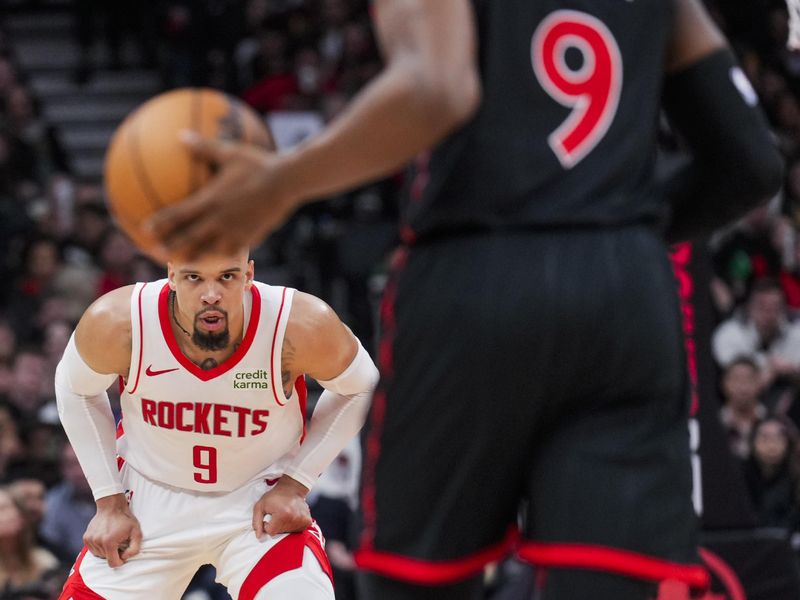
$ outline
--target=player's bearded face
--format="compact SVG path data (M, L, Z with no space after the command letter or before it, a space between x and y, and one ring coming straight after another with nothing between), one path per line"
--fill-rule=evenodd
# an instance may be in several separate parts
M196 314L193 325L192 338L193 343L203 350L212 351L224 350L228 345L230 340L227 311L217 306L210 306L205 308Z

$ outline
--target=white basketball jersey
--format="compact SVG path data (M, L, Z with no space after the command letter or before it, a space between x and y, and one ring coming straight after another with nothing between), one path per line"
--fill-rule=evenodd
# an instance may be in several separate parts
M298 447L304 432L306 398L304 380L298 377L290 398L285 397L281 383L281 348L295 290L254 282L250 292L245 292L245 330L242 342L231 357L212 370L202 370L182 353L171 329L167 280L136 284L131 298L132 350L131 367L121 398L123 418L118 429L117 446L119 457L148 478L176 487L209 492L231 491L254 479L280 475L280 466L273 464Z

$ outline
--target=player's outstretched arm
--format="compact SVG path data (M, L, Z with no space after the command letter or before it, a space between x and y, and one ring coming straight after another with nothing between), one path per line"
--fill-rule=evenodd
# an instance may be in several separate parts
M104 295L88 308L69 342L56 371L55 383L56 397L60 417L67 435L90 485L97 504L97 513L90 523L84 536L84 542L94 555L107 559L110 566L116 567L138 552L141 536L138 522L129 510L116 462L115 441L115 423L106 391L120 376L127 376L130 363L131 340L130 303L132 285Z
M671 123L687 143L693 158L669 180L666 191L672 208L672 217L667 230L668 240L675 242L707 235L774 196L782 183L783 161L773 140L754 91L739 68L727 43L698 0L676 0L676 19L668 58L664 97L664 106Z
M352 102L343 114L319 135L287 153L273 154L254 147L196 139L190 145L197 156L220 165L220 172L206 186L180 204L160 211L151 222L155 234L171 252L194 254L216 244L231 249L247 244L254 246L279 225L303 202L343 191L394 172L421 151L431 147L472 116L480 103L480 85L476 62L476 37L473 11L470 0L378 0L374 2L376 32L387 66Z
M310 523L310 517L303 518L307 511L304 498L319 476L362 427L370 404L372 392L378 381L378 372L373 362L358 340L328 305L314 296L296 292L283 343L282 368L284 381L293 382L296 375L305 373L317 380L324 389L316 405L304 442L274 489L266 494L254 507L253 526L258 536L265 532L270 535L303 529ZM265 514L271 514L271 521L265 526L263 519Z

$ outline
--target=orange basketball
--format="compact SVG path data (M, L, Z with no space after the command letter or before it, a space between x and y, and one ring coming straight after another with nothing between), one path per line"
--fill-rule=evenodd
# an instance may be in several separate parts
M246 142L273 149L274 145L271 134L258 114L239 100L216 90L201 88L183 88L167 92L152 98L134 111L120 124L113 136L106 154L104 170L106 193L110 209L118 224L140 249L149 254L156 243L140 229L140 225L153 213L166 206L180 201L204 184L211 175L212 169L205 161L194 159L180 139L180 132L187 129L194 130L204 137Z

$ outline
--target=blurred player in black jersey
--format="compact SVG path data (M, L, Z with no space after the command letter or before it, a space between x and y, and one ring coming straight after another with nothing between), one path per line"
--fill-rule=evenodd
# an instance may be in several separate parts
M324 133L286 154L186 137L198 157L221 164L218 176L184 203L157 216L151 225L172 252L197 253L213 244L224 247L258 242L302 204L386 175L422 151L404 209L403 238L385 294L380 362L382 378L370 416L362 485L363 530L358 558L367 598L478 598L483 565L513 551L542 569L539 585L543 600L640 600L683 596L707 586L707 574L697 563L687 424L687 385L675 288L666 242L703 236L775 194L781 182L782 165L752 90L723 38L697 0L375 0L375 28L386 58L386 68ZM692 159L663 182L654 175L659 115L662 108L691 151ZM519 506L527 506L521 531L516 527Z

